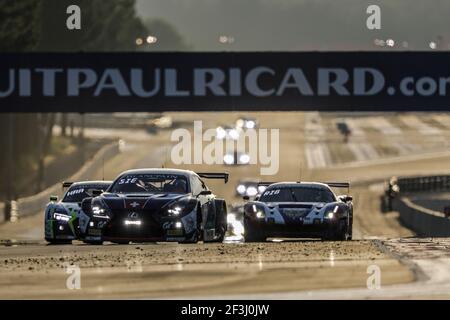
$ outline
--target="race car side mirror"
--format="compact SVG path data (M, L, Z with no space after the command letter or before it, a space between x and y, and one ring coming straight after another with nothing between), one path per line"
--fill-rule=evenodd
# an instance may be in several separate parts
M58 200L58 196L52 195L50 197L50 201L53 202L59 201Z
M341 195L340 197L339 195L339 200L340 198L342 202L349 202L353 200L353 197L348 195Z
M201 191L198 195L210 195L213 193L209 190L205 190Z
M92 190L92 195L95 197L100 196L103 192L102 190L94 189L96 190Z

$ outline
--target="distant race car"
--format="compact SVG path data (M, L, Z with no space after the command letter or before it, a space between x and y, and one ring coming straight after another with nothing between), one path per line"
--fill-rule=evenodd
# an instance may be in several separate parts
M236 128L229 126L220 126L216 128L216 139L223 140L229 139L232 140L238 140L240 136L241 132L241 128Z
M264 192L267 187L268 186L260 185L259 186L259 182L255 180L240 180L237 185L236 188L236 196L240 196L240 197L244 196L253 197L263 192Z
M347 195L336 196L330 187L345 188L349 189L349 184L336 182L332 183L304 182L283 182L274 184L267 183L267 189L254 201L248 201L244 207L244 235L246 241L264 241L270 237L319 238L326 240L350 240L352 236L353 210L352 197Z
M250 164L250 157L247 153L243 152L233 151L227 151L224 156L223 159L223 163L226 165L246 165Z
M247 129L255 129L258 127L258 123L256 119L248 117L243 117L236 120L236 128Z
M109 241L117 243L167 241L194 243L200 240L207 242L222 242L227 229L227 208L225 200L216 198L201 179L223 179L226 184L228 180L228 173L196 173L188 170L168 169L137 169L123 172L114 181L107 191L96 197L84 200L82 206L84 211L88 212L93 225L102 224L102 241Z
M73 240L78 239L82 239L89 222L89 218L81 209L81 203L84 198L92 197L94 190L106 190L112 181L85 181L83 182L63 182L63 188L68 188L60 202L57 196L51 196L50 201L47 205L45 211L45 241L52 243L69 243Z

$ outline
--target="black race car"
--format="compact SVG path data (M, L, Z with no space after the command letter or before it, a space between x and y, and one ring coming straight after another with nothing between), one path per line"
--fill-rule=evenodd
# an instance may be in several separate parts
M92 230L88 230L88 234L92 232L97 233L101 229L102 241L109 241L117 243L167 241L194 243L200 240L207 242L222 242L227 229L227 206L225 200L217 198L208 188L202 179L223 179L226 183L228 179L228 173L196 173L191 171L174 169L137 169L127 171L120 174L107 190L96 197L84 200L82 206L84 211L89 211Z
M352 197L347 195L336 196L330 187L349 188L349 183L286 182L269 184L264 192L254 201L247 202L244 207L244 236L246 241L263 241L270 237L319 238L326 240L350 240L352 236L353 208Z

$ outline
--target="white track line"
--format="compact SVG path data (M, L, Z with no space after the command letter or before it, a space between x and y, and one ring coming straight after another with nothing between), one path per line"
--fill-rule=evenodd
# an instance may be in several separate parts
M354 155L356 160L359 161L363 161L372 160L380 158L379 154L376 150L371 144L367 143L350 143L349 142L348 147Z
M398 118L403 122L403 123L413 129L415 129L419 131L421 135L437 135L441 134L441 130L428 124L424 122L416 116L412 115L403 115Z
M382 117L374 117L367 119L368 122L371 126L385 135L401 135L403 131L399 128L394 126L386 119Z
M394 142L390 145L398 150L399 154L400 155L404 155L413 153L417 152L421 149L419 145L413 143L403 142Z
M435 114L437 115L432 115L432 119L439 123L443 126L450 129L450 115L446 114Z
M306 156L308 167L311 169L320 168L324 168L330 165L331 161L330 154L328 148L325 143L307 143L305 146Z

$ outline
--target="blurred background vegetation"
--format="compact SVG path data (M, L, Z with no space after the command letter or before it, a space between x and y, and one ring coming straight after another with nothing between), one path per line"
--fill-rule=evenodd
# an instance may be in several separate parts
M0 52L23 52L27 51L44 52L54 51L61 52L100 51L132 51L145 49L136 45L136 38L146 39L151 30L165 38L157 48L148 47L149 50L165 50L172 46L181 50L189 49L178 33L171 25L160 19L143 21L136 13L135 0L1 0L0 5ZM87 143L82 134L70 137L70 122L67 114L4 114L0 116L0 143L4 156L0 157L0 174L3 178L0 187L0 200L13 199L42 190L45 186L44 180L46 165L49 161L76 148L83 149ZM66 25L67 14L65 9L72 4L78 4L82 11L82 30L67 30ZM56 123L63 127L62 136L53 136L53 130Z

